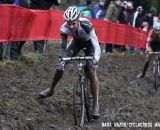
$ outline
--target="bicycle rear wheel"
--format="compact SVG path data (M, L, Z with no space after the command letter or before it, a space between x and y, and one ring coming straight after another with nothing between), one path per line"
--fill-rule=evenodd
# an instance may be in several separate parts
M84 87L83 83L82 85L78 79L73 85L73 109L74 117L75 125L78 126L83 127L84 125L85 109L84 94L84 88L82 87Z

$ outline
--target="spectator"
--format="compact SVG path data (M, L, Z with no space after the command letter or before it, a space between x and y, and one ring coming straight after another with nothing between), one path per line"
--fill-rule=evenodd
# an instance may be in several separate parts
M105 16L105 7L106 3L105 5L106 0L100 0L93 6L92 11L92 17L97 19L104 20Z
M128 2L127 1L123 1L121 4L119 9L118 20L120 24L128 24ZM124 52L126 50L125 45L116 45L117 48L114 49L117 49L118 52Z
M147 31L148 31L152 28L153 24L153 13L150 11L146 12L146 13L141 19L141 26L142 30Z
M30 9L36 9L45 10L49 10L51 8L52 4L59 6L57 5L59 5L58 0L29 0L31 1L30 5ZM34 51L42 54L44 53L45 41L43 40L37 40L39 41L35 41L33 42L34 50Z
M84 1L81 0L80 3L79 9L81 13L81 16L83 16L91 18L92 17L91 10L91 0L82 0Z
M152 28L153 24L153 15L151 11L147 11L145 15L141 18L141 28L142 30L147 32ZM145 48L141 48L142 55L143 54L145 54L146 49Z
M58 1L54 0L56 1L52 1L38 0L40 1L36 0L38 1L32 0L15 0L15 5L20 6L26 8L30 8L34 9L32 8L39 9L48 9L53 5L51 4L55 2L56 5L58 5ZM18 59L18 57L22 55L22 48L25 42L26 41L21 41L19 42L13 42L11 45L10 54L10 58L14 60L14 59ZM42 54L44 51L44 47L45 41L43 40L38 40L40 41L36 41L32 42L34 43L33 47L34 45L34 51Z
M22 50L21 52L23 46L25 42L26 41L20 41L18 42L12 42L10 52L10 58L11 60L15 60L19 58L19 56L23 55L22 54ZM28 8L29 8L30 0L15 0L14 4L21 7Z
M133 2L134 1L129 1L127 2L128 8L127 7L128 14L127 18L128 24L130 24L130 18L133 12L134 7Z
M30 0L15 0L14 4L21 7L28 8L29 8L30 2Z
M127 24L128 26L129 22L129 17L131 16L133 9L133 2L131 1L123 1L121 4L119 11L118 19L119 23L123 24ZM124 45L125 46L121 46L119 51L121 52L126 51L126 46Z
M58 0L29 0L31 1L30 5L30 9L36 9L45 10L49 10L53 4L58 6L59 5Z
M118 18L119 11L119 7L121 3L121 0L116 0L112 2L109 4L108 10L107 8L105 19L115 23L119 23ZM111 52L112 54L113 48L113 47L111 43L107 43L106 46L106 50L105 48L106 52Z
M106 11L105 12L106 4L106 0L98 0L98 2L93 6L92 11L92 17L97 19L104 20ZM101 44L100 42L99 44Z
M119 11L118 19L119 23L124 24L128 24L128 18L127 20L128 14L128 2L127 1L123 1L120 6Z
M132 13L132 14L129 21L131 22L129 22L131 26L138 28L142 29L141 28L141 21L143 13L143 7L142 6L138 6L136 9L136 11ZM134 55L135 51L135 50L134 46L131 45L130 44L128 49L130 54Z
M130 20L130 24L134 27L140 28L141 26L141 20L143 13L142 15L143 11L143 7L142 6L138 6L135 12L133 12L133 13Z

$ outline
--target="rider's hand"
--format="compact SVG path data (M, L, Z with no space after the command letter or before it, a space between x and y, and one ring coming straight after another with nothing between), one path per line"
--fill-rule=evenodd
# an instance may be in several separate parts
M58 69L61 70L65 70L65 64L66 66L65 61L61 60L60 60L58 64Z
M93 59L92 62L92 68L96 70L98 67L98 61L95 59Z

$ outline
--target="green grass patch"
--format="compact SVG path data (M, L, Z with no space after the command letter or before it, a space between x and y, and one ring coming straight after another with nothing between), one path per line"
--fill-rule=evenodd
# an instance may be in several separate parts
M20 61L22 61L26 63L34 63L39 62L47 58L44 54L36 53L30 53L26 54L24 56L20 57Z
M0 67L3 67L10 66L18 65L23 64L18 60L13 60L5 59L1 61L0 62Z

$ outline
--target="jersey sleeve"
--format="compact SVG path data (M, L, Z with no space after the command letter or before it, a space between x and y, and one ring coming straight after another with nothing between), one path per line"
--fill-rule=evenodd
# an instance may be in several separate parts
M150 47L151 37L153 33L153 30L149 31L147 39L146 49Z
M95 30L92 30L90 33L90 37L94 50L94 57L97 62L99 61L101 55L101 51L100 47L97 36L95 32Z

